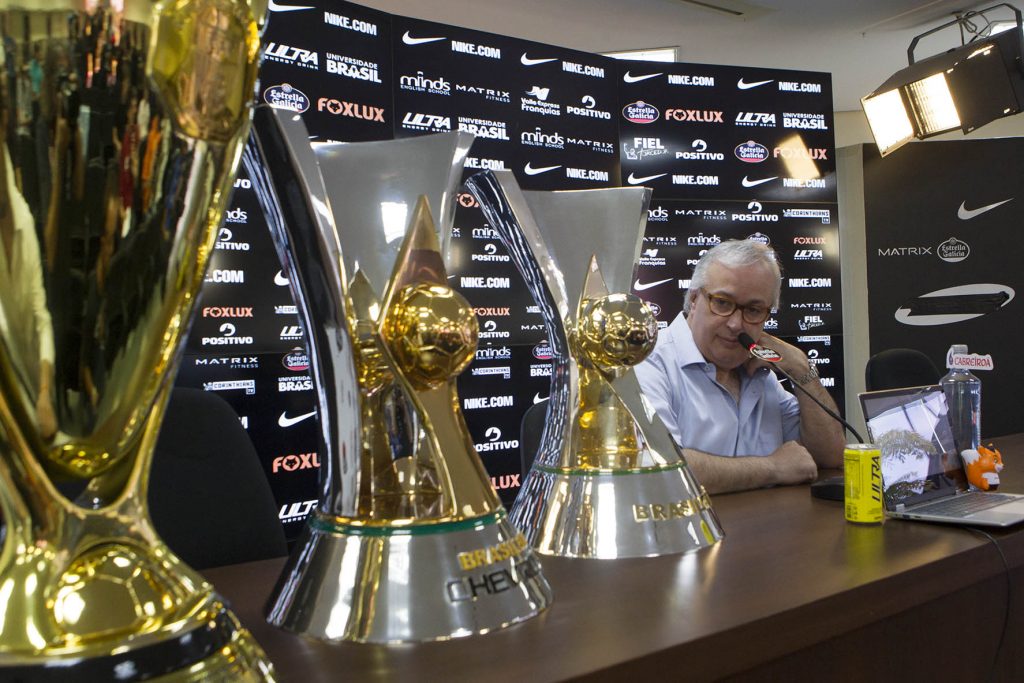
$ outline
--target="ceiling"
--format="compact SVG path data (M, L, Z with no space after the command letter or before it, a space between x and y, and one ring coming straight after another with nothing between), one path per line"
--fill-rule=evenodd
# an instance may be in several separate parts
M862 97L907 63L907 49L913 37L952 19L956 12L989 7L996 3L955 2L946 0L570 0L362 0L358 3L393 13L593 52L604 52L656 47L678 46L678 61L687 62L794 69L830 72L833 77L834 109L838 111L859 110ZM923 40L914 52L918 60L960 45L959 31L953 26ZM731 7L744 14L740 18L701 6L707 4ZM1004 7L989 13L991 20L1013 19L1012 13Z

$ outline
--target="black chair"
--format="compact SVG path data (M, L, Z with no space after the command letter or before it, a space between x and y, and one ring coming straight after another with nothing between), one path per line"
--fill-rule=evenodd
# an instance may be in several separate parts
M222 397L197 389L177 387L173 389L156 446L151 470L148 499L151 518L160 536L179 557L196 570L287 555L287 544L272 492L252 442L231 406Z
M893 348L880 352L869 359L865 369L865 388L870 391L937 384L942 375L928 356L918 350L903 348Z

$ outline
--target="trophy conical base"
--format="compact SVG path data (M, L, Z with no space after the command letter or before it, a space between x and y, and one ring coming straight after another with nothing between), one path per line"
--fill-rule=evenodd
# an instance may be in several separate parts
M204 602L172 636L155 641L144 641L107 648L111 654L84 657L81 652L72 654L56 654L48 652L43 656L26 656L5 652L0 659L0 680L27 683L62 683L67 680L82 681L136 681L151 680L181 683L254 683L274 681L273 669L261 648L216 594L209 594Z
M569 557L609 559L628 557L644 557L688 552L713 545L723 538L724 534L705 492L695 482L684 464L659 469L628 471L562 471L535 465L529 474L510 514L511 522L522 530L533 547L541 554Z
M372 527L343 524L320 513L311 518L268 603L268 623L288 630L323 640L386 643L442 640L490 632L536 616L552 602L551 590L525 537L510 524L504 512L461 521L403 527Z

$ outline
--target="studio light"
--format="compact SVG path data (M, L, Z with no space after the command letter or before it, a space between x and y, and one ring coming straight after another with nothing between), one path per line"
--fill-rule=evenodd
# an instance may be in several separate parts
M958 129L968 133L996 119L1018 113L1024 109L1024 29L1021 10L1004 3L964 15L914 38L908 50L909 66L895 73L873 92L860 100L881 156L889 154L913 139L923 139ZM1016 28L985 37L977 36L961 46L920 61L915 61L914 50L920 39L949 27L971 25L970 20L998 7L1008 7L1016 16Z

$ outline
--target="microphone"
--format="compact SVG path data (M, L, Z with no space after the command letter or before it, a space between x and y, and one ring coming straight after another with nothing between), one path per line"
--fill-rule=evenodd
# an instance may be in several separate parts
M788 379L794 387L802 392L815 403L827 414L837 421L856 438L857 443L865 443L862 437L848 422L814 396L798 383L785 371L777 364L782 360L782 356L775 350L757 344L753 338L745 332L741 332L738 336L738 341L748 348L751 357L773 364L778 372Z

